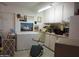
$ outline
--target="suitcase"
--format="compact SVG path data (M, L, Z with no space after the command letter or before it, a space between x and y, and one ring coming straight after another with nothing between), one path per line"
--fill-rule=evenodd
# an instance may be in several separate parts
M32 45L30 52L30 56L34 57L38 57L42 56L43 52L43 47L40 45Z

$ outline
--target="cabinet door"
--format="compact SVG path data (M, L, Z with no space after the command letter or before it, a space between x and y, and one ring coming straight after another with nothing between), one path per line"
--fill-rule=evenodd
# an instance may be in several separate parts
M55 43L57 38L56 37L56 36L51 35L50 37L50 41L49 48L53 50L56 50L54 49L55 47Z
M54 23L55 21L55 8L53 6L50 10L50 19L49 20L51 24L51 22Z
M55 18L54 20L54 15L55 11L54 13L54 7L51 8L45 11L45 19L46 21L44 22L49 23L54 23Z
M74 15L74 3L70 3L72 2L68 3L64 3L64 7L63 11L64 9L63 14L63 20L67 22L69 22L69 17Z
M48 22L50 22L51 18L51 7L48 11L47 16L48 14Z
M50 18L50 9L47 9L45 12L45 23L48 23Z
M49 35L47 34L46 33L45 44L48 48L49 46Z
M56 6L55 9L55 22L57 23L58 22L62 22L62 9L63 5L58 5L60 6Z
M25 40L23 35L17 35L17 50L24 50L25 48L24 43L25 45Z

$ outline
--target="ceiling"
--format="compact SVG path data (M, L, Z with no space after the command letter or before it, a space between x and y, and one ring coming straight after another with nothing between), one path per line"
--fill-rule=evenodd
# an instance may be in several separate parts
M19 6L26 7L30 7L35 5L39 3L40 2L3 2L9 6Z
M37 10L46 6L50 4L52 2L0 2L0 5L5 6L15 6L13 7L17 6L15 7L21 7L26 8L30 10Z

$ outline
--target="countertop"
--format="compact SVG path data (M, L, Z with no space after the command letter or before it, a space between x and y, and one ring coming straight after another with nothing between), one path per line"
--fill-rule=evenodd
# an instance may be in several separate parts
M69 45L75 46L79 46L79 40L71 39L60 39L55 42L57 43Z
M20 32L16 34L39 34L39 32L36 32L30 31L28 32Z
M58 35L52 32L53 33L46 32L46 34L51 35L53 35L59 37L66 38L70 38L68 36L62 35Z

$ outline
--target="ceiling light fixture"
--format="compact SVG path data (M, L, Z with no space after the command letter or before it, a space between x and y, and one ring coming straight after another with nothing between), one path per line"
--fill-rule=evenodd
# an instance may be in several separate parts
M49 6L47 6L37 11L40 12L41 12L48 9L52 7L50 4Z
M52 3L49 3L51 4L37 11L40 12L41 12L50 8L53 6L56 6L60 4L56 2Z

